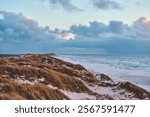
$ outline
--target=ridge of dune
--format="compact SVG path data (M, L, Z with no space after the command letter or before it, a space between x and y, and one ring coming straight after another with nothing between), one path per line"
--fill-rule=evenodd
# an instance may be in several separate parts
M122 81L117 82L113 81L110 77L104 74L94 74L86 69L82 66L78 64L73 64L69 62L61 60L53 55L49 54L29 54L27 55L13 56L9 56L5 57L5 56L0 57L0 99L7 100L5 99L20 100L61 100L78 99L76 100L84 99L82 100L89 99L93 100L108 99L150 99L150 93L144 89L129 82L120 82Z

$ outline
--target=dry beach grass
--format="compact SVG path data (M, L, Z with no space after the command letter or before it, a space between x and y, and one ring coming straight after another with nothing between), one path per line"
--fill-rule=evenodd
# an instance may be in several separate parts
M65 100L71 99L67 94L67 92L81 94L87 94L86 98L79 97L79 99L134 99L150 99L150 93L147 91L131 83L127 82L118 82L116 83L110 78L104 74L96 75L90 72L82 66L78 64L74 64L64 61L53 56L48 54L37 54L33 55L25 55L9 57L1 57L0 60L0 99L7 100L5 99L22 100L58 100L67 99ZM101 92L92 88L96 85L98 89L105 88L109 88L114 94L103 94L103 91ZM119 96L117 98L113 95L115 94ZM115 93L118 91L118 94Z

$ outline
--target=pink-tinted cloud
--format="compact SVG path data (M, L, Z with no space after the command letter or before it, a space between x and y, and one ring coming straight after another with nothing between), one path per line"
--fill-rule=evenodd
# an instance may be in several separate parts
M50 30L49 26L44 27L40 26L38 22L32 18L25 16L22 14L18 14L10 12L0 11L2 18L0 18L0 53L26 53L30 52L34 53L35 52L39 53L44 52L62 52L61 50L66 48L68 52L81 52L79 51L92 53L94 51L99 52L103 50L107 52L125 52L127 53L132 52L139 53L137 52L144 53L150 53L150 45L149 47L150 39L150 21L148 18L142 17L133 22L133 24L131 25L126 24L121 21L114 21L116 20L111 21L107 24L100 22L96 21L90 22L88 26L80 24L81 25L72 25L69 30L59 30L61 29ZM61 41L65 39L67 41Z

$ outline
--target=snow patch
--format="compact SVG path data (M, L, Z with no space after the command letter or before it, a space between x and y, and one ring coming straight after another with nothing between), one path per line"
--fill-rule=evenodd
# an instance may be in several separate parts
M50 87L48 88L55 89L59 89L57 87L53 86L50 84L46 86Z
M20 84L28 84L33 85L39 81L36 80L32 81L32 82L23 78L24 79L20 78L18 78L14 80L16 82Z
M63 93L71 99L74 100L96 100L96 96L87 94L88 93L81 93L71 92L63 91Z
M109 95L113 97L115 99L120 99L118 100L125 99L139 99L137 98L133 98L134 96L134 94L130 92L128 92L124 89L117 89L117 87L104 87L96 85L92 86L89 86L87 83L86 85L87 87L94 92L98 93L99 94Z
M45 78L42 78L38 79L38 81L44 82L45 80Z

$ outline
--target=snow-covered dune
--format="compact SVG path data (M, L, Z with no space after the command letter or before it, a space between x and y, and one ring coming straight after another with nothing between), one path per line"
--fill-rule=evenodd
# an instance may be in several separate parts
M102 73L94 73L88 70L79 64L75 64L62 60L55 56L48 54L39 54L31 55L26 55L6 57L1 57L0 60L0 99L17 99L38 100L36 99L45 100L62 100L66 99L66 100L70 99L77 100L84 100L88 99L93 100L98 99L96 100L106 99L104 100L111 99L150 99L150 93L144 89L129 82L114 80L110 77Z

